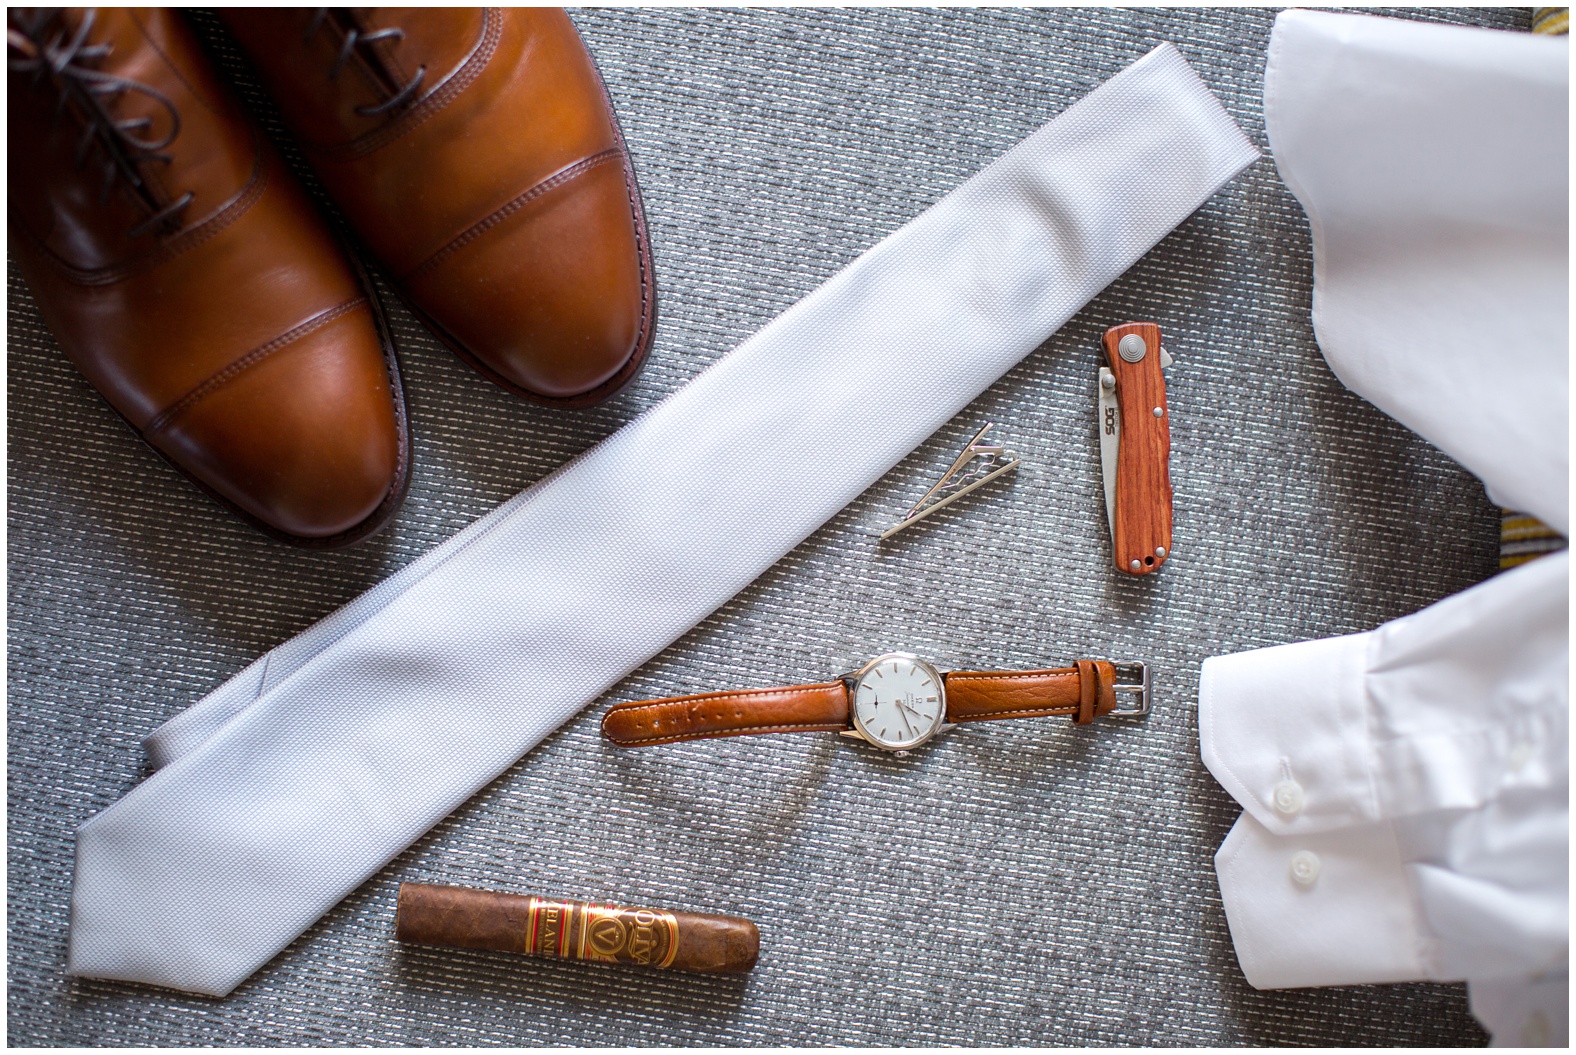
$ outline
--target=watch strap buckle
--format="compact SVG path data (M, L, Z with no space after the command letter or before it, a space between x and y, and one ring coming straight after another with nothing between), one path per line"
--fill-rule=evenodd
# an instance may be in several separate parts
M1115 693L1135 698L1134 702L1127 706L1119 706L1106 713L1105 717L1146 717L1151 711L1151 679L1148 663L1143 661L1112 662L1118 677L1112 688Z

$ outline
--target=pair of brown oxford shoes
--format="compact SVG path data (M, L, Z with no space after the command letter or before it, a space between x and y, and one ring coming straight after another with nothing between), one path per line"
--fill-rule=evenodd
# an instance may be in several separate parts
M410 481L410 441L398 364L376 299L362 270L332 234L251 118L224 87L181 16L171 9L12 9L8 11L10 245L40 310L69 358L143 439L198 485L277 538L314 546L346 545L376 531L397 511ZM643 366L654 331L655 301L648 238L630 161L600 77L571 22L560 9L228 9L222 20L255 66L302 150L365 249L377 258L407 304L445 344L492 381L526 398L569 408L597 402L622 388Z

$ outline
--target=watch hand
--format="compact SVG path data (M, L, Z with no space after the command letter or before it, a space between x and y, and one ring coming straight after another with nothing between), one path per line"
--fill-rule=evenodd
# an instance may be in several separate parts
M915 735L915 731L907 716L904 712L903 704L901 700L895 700L898 715L903 721L911 737Z

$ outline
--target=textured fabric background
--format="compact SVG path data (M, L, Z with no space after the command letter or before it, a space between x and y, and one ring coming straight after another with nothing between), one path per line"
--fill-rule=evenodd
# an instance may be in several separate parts
M300 553L246 528L163 465L64 361L18 278L9 285L8 1012L10 1041L25 1044L1272 1044L1481 1044L1460 986L1418 985L1256 993L1237 971L1210 858L1239 811L1198 762L1196 672L1208 654L1365 629L1472 584L1496 570L1497 515L1472 477L1334 381L1311 337L1308 227L1266 157L972 406L768 574L484 790L223 1001L64 976L74 827L138 782L141 737L234 672L660 399L863 250L1162 38L1176 43L1263 149L1260 84L1271 11L970 11L576 11L620 111L652 222L662 320L650 368L626 394L590 412L543 410L502 394L449 355L389 296L417 438L412 494L390 530L346 553ZM904 760L821 735L751 738L615 754L598 739L599 712L611 700L820 678L895 646L953 665L1037 666L1091 654L1150 659L1158 689L1148 723L1009 722L958 731ZM760 924L763 958L750 976L724 980L396 945L391 939L395 891L404 879L736 913ZM1177 555L1159 576L1132 582L1109 571L1093 405L1099 333L1127 318L1156 319L1169 337ZM1027 461L1014 480L981 492L879 548L874 541L985 420ZM268 123L274 120L223 35L199 19L218 57ZM1525 31L1528 9L1407 14Z

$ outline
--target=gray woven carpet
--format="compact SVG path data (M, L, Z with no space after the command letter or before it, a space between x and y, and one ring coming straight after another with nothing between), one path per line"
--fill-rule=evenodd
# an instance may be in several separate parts
M139 781L140 737L248 663L657 401L895 227L1163 38L1179 46L1262 148L1260 84L1270 11L964 11L582 11L575 15L617 102L644 190L654 237L662 319L650 370L614 403L578 414L530 407L475 377L390 298L417 437L415 485L393 529L345 554L306 554L265 539L206 500L135 439L60 355L20 281L9 284L8 1017L12 1044L1482 1044L1460 986L1420 985L1256 993L1237 970L1210 859L1239 811L1199 763L1195 712L1198 664L1211 654L1368 628L1486 578L1495 568L1496 513L1472 477L1334 381L1312 341L1308 227L1266 157L969 409L768 574L484 790L223 1001L63 975L74 828ZM609 700L824 677L841 664L899 646L954 664L1034 666L1090 654L1150 659L1159 697L1148 724L1013 722L960 731L905 760L822 736L764 737L617 754L600 743L596 719ZM397 946L390 929L401 879L729 912L759 922L764 954L753 975L731 981ZM1108 569L1093 406L1098 334L1130 317L1160 321L1170 347L1177 557L1153 580L1120 582ZM870 530L891 522L985 420L1027 460L1014 481L979 494L878 550ZM1418 16L1525 30L1527 9ZM222 60L262 109L224 39L203 23ZM929 821L909 820L914 798L929 805Z

